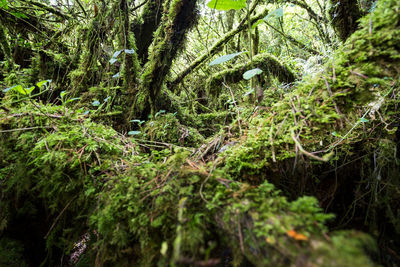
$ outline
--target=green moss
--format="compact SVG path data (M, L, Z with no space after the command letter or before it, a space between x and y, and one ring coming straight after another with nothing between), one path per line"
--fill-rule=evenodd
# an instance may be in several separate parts
M198 131L197 129L190 127L182 125L179 121L174 114L169 113L164 115L161 114L152 120L148 121L145 126L143 130L145 134L150 140L155 141L173 144L183 146L194 147L198 147L203 143L204 139Z
M2 237L4 238L0 238L0 265L3 266L17 266L21 267L30 266L25 262L24 257L24 248L22 243L15 240L10 239L6 238Z

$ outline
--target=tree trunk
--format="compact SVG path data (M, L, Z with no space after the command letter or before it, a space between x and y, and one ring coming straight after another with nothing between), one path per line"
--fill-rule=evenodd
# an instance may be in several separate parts
M332 0L332 7L329 11L332 21L332 25L336 33L343 42L353 33L357 30L358 24L358 20L362 17L363 13L358 4L356 0Z
M137 98L135 110L141 113L149 103L153 115L157 109L157 100L166 77L169 73L172 63L178 52L183 46L186 33L190 27L194 25L197 20L197 15L195 9L196 0L172 0L164 3L164 14L160 25L154 37L149 58L149 62L146 63L140 90L140 94Z

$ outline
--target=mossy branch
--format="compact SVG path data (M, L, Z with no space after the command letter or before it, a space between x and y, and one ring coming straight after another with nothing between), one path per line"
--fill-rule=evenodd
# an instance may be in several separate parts
M242 76L245 71L250 69L254 67L257 67L264 71L264 73L273 75L279 79L279 81L284 82L290 83L295 81L296 77L295 73L287 66L283 65L279 60L279 59L268 53L265 53L254 56L253 61L253 65L249 62L237 65L231 69L224 70L213 75L207 80L207 87L212 94L218 94L219 90L216 88L221 88L221 84L225 81L228 83L237 83L244 80Z

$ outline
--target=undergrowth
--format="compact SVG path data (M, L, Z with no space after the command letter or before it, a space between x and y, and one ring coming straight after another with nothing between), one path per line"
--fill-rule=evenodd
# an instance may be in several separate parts
M398 174L399 157L396 150L399 94L399 4L393 1L380 1L376 10L361 21L362 28L353 35L326 66L324 72L304 80L268 107L234 107L222 117L215 114L199 115L188 125L174 114L159 112L146 122L135 120L137 129L127 136L98 121L95 111L86 114L69 108L70 104L46 104L35 98L16 101L12 91L3 98L0 122L0 182L1 186L0 241L11 253L7 254L0 250L0 264L39 265L60 265L133 266L205 266L209 265L300 266L373 266L378 247L373 237L378 238L382 220L387 220L399 237ZM354 196L346 211L335 216L320 207L320 203L335 206L329 196L325 199L306 195L313 193L331 177L323 171L333 168L336 175L340 172L340 164L346 165L354 160L361 169L342 176L350 181L334 177L336 182L326 182L332 196L351 182ZM364 225L372 235L353 230L330 231L327 225L334 220L343 225L356 216L359 205L363 207ZM21 257L29 252L47 254L35 260ZM212 120L230 122L212 127ZM28 235L33 243L21 245ZM44 242L44 248L32 244ZM208 133L206 140L200 133Z

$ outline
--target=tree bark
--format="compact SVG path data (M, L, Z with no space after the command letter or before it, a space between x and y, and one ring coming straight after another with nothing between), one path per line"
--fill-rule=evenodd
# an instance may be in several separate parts
M332 0L332 7L329 11L332 21L332 25L336 33L343 42L353 33L357 30L358 24L358 20L364 15L358 4L356 0Z
M178 51L182 48L186 34L189 28L193 26L197 20L197 15L195 9L196 0L173 0L170 2L166 2L164 6L164 13L161 24L155 34L153 41L149 58L149 62L146 63L144 73L141 79L142 81L140 89L140 94L136 102L137 108L142 109L144 108L143 101L149 102L153 115L157 109L157 99L166 77L169 73L172 61L175 59Z

